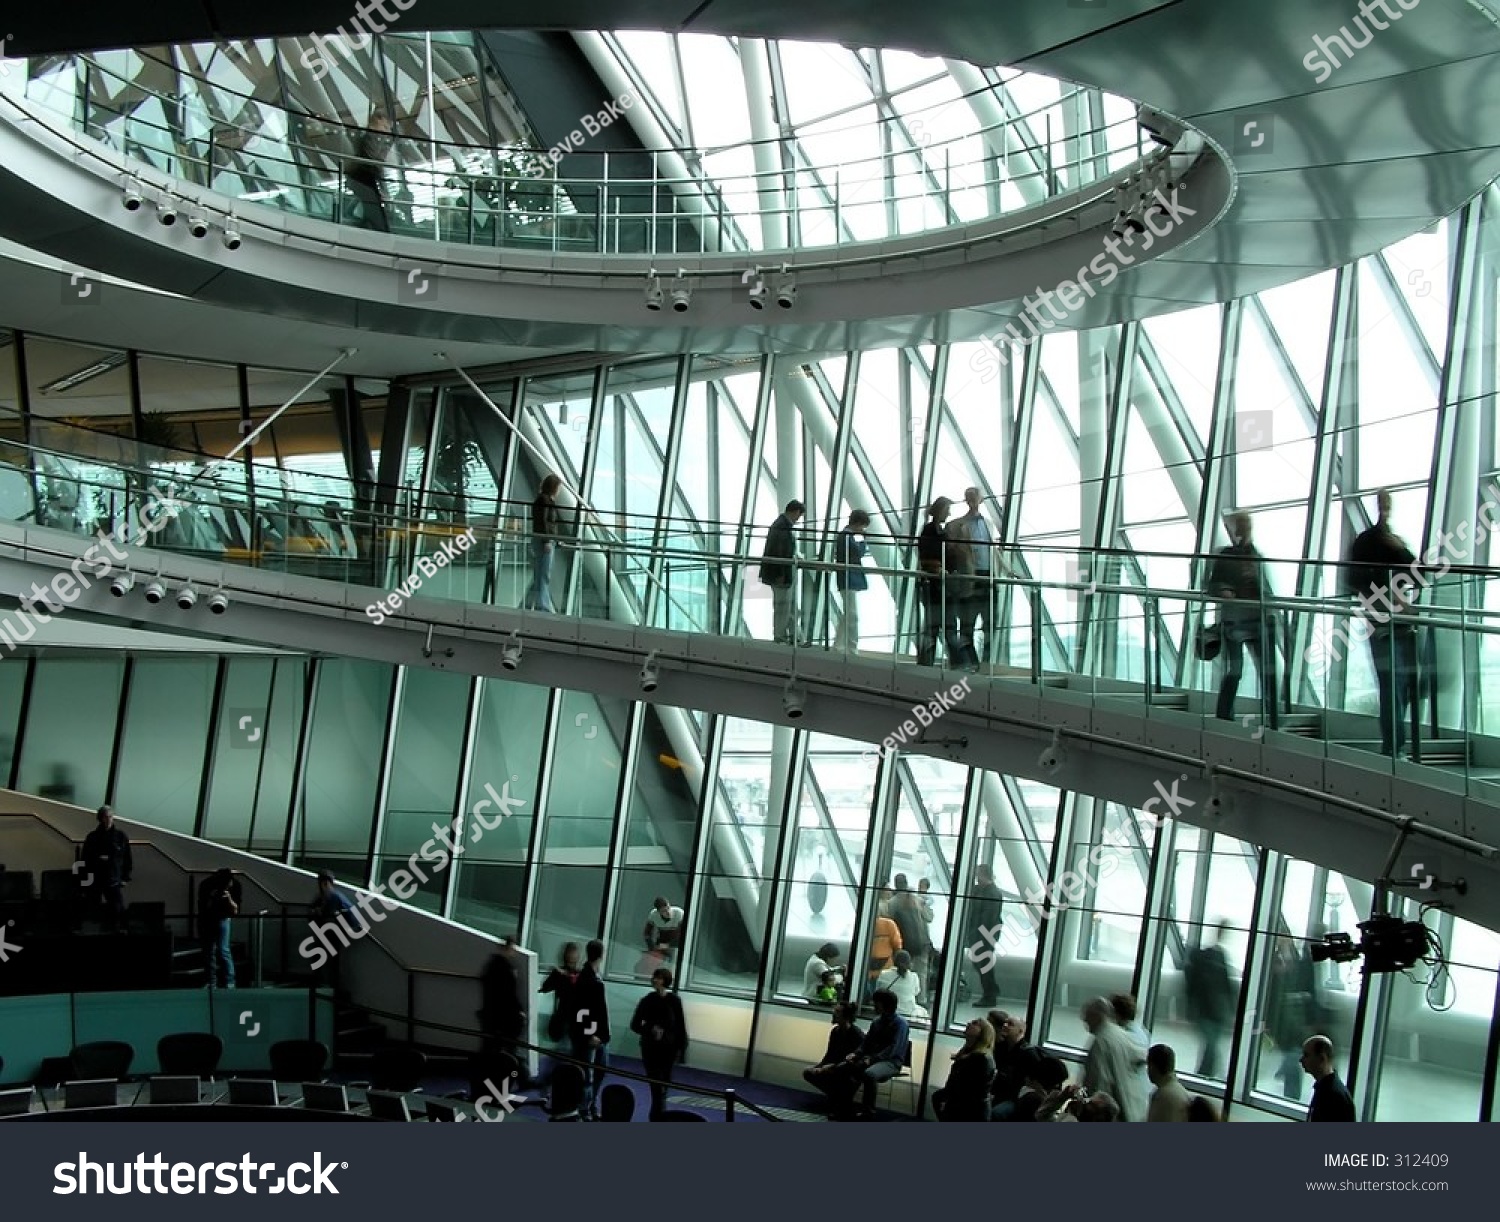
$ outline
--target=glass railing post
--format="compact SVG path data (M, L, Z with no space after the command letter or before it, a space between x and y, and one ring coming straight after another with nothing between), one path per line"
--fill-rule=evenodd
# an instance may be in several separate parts
M1155 595L1148 595L1143 600L1143 626L1144 648L1143 683L1146 704L1150 706L1154 702L1153 697L1160 691L1160 644L1157 634L1158 606Z
M1042 592L1039 586L1033 585L1028 588L1028 600L1030 609L1031 627L1030 669L1032 683L1040 685L1042 677L1042 645L1041 626L1043 622L1043 607Z

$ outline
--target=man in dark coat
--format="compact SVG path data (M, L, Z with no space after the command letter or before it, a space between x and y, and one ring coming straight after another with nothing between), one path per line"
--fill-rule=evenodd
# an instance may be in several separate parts
M125 907L123 888L132 880L133 862L129 839L123 831L115 826L112 807L100 806L96 816L98 827L83 840L82 856L86 867L79 873L87 904L101 906L105 913L105 924L113 931L122 926Z
M795 606L795 568L793 562L796 555L795 528L805 512L803 503L792 499L768 530L759 576L760 581L771 588L773 601L773 639L779 643L794 644L796 639Z

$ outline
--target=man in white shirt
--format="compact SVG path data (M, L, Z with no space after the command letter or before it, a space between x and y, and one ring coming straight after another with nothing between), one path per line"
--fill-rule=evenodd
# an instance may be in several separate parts
M809 1000L823 1000L821 995L826 986L831 986L836 990L843 984L844 970L838 963L840 952L835 944L829 942L822 945L808 960L804 967L803 996Z
M671 963L674 950L680 945L684 913L682 908L672 905L666 897L658 896L654 898L652 910L648 913L643 933L647 951L664 953L664 963Z
M1085 1062L1083 1085L1088 1093L1106 1092L1119 1104L1121 1120L1131 1122L1146 1120L1147 1100L1135 1066L1138 1055L1134 1042L1115 1021L1113 1007L1108 998L1095 998L1083 1007L1081 1019L1094 1037Z
M1155 1044L1150 1048L1147 1058L1147 1071L1151 1082L1155 1088L1150 1101L1147 1118L1148 1122L1188 1122L1190 1096L1177 1078L1175 1052L1169 1045Z
M971 487L965 490L964 497L968 512L950 522L947 529L951 536L969 543L974 578L970 585L970 593L959 610L959 638L977 657L982 665L993 660L994 651L996 592L993 582L994 574L1009 572L998 560L995 551L998 542L981 510L984 499L979 488ZM984 625L984 646L981 651L975 644L978 622L981 618Z

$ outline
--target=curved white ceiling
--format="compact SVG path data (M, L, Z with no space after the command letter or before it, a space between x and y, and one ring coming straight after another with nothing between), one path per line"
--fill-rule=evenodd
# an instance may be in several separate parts
M612 4L575 0L547 6L551 29L652 28L897 46L981 62L1004 62L1137 97L1183 118L1213 140L1231 167L1209 166L1192 182L1209 204L1161 256L1131 268L1067 315L1066 327L1090 327L1245 295L1370 254L1454 210L1500 173L1500 27L1483 0L1422 0L1408 11L1387 0L1385 30L1354 26L1349 13L1294 0L1183 0L1162 4L1109 0L1076 7L1051 0L1015 0L1003 9L975 0L931 0L919 10L806 3ZM639 284L548 283L547 269L506 254L510 277L498 277L464 247L446 251L475 270L440 280L437 302L425 309L400 299L396 281L404 260L432 264L436 244L392 238L383 259L329 258L315 243L281 239L278 257L264 262L165 246L157 232L124 233L125 213L86 199L65 205L21 178L10 158L0 180L0 229L28 245L203 300L340 328L484 345L624 351L816 352L991 335L1018 315L1025 295L1074 277L1082 255L1102 251L1103 229L1083 234L1071 223L1022 254L1012 247L986 265L958 256L874 264L875 275L811 277L786 321L752 313L735 293L700 290L688 315L652 314L640 306ZM134 9L101 16L82 32L41 8L16 15L10 53L331 29L350 19L347 2L261 3L165 4L146 17ZM535 10L508 3L475 7L455 0L423 0L402 17L401 29L535 26ZM1370 36L1335 72L1315 57L1342 26Z

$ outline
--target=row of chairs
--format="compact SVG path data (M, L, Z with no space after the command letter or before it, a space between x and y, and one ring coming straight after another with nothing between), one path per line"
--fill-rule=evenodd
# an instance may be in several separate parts
M224 1051L224 1042L218 1035L202 1032L171 1033L157 1041L157 1056L160 1075L171 1077L194 1077L207 1080L215 1076ZM320 1040L295 1039L275 1042L268 1051L272 1078L282 1081L320 1082L329 1060L329 1050ZM410 1092L420 1089L428 1060L422 1051L400 1045L379 1049L372 1058L370 1088L395 1092ZM122 1041L102 1041L75 1046L68 1060L73 1079L127 1079L135 1057L134 1046Z

